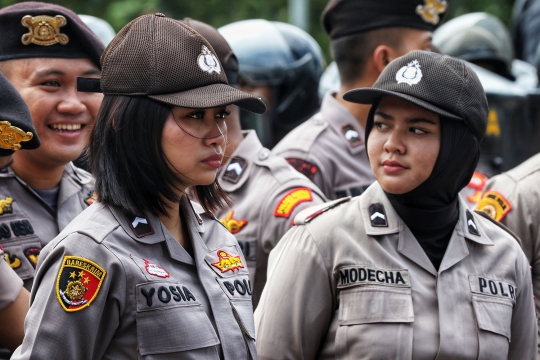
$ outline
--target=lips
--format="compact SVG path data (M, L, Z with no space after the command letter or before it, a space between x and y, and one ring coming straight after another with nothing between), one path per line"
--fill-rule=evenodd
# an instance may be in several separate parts
M213 168L217 169L221 166L222 158L223 160L223 155L221 154L214 154L210 156L201 161L205 164Z
M391 174L398 173L403 171L407 169L405 166L398 162L393 160L385 160L382 164L385 172Z

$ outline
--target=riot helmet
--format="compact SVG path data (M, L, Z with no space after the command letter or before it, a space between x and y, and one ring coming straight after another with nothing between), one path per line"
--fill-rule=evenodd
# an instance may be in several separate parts
M270 87L270 99L265 99L270 105L269 114L274 134L270 140L264 141L270 137L264 135L260 137L267 147L269 141L275 143L286 133L313 115L319 109L319 100L317 94L319 79L322 73L323 63L322 51L314 39L304 31L292 25L279 22L271 22L260 19L235 22L218 29L230 45L238 59L239 65L239 86L243 82L249 86L258 87Z
M481 12L463 15L455 18L447 22L435 31L433 35L433 44L439 48L442 53L462 59L474 63L513 81L515 79L512 73L512 62L514 58L514 50L509 32L503 23L496 16Z

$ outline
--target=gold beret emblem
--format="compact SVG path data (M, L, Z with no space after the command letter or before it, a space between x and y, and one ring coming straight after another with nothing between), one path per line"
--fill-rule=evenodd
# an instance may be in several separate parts
M440 22L440 18L439 14L444 13L447 8L447 2L444 0L424 0L424 5L418 5L416 9L416 13L421 16L424 21L431 24L436 25Z
M11 123L7 121L0 121L0 148L5 149L11 150L15 151L21 148L20 142L24 142L29 141L33 138L33 134L30 132L25 132L21 129L17 127L11 125Z
M59 15L53 17L45 15L41 15L35 17L27 15L22 18L21 24L28 28L29 32L23 35L21 40L24 45L28 45L31 43L43 46L50 46L58 43L65 45L69 42L69 38L67 35L60 32L60 27L65 26L67 23L66 17Z

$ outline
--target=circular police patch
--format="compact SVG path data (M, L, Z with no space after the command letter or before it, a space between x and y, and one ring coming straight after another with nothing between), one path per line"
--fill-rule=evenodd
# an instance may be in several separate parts
M512 208L511 204L508 201L503 195L496 191L490 190L485 192L482 198L478 204L477 209L485 212L492 218L497 221L501 221Z
M92 301L96 298L106 274L105 270L95 263L87 259L76 256L64 256L60 270L57 277L56 288L57 297L61 305L66 311L71 312L78 311L90 305Z

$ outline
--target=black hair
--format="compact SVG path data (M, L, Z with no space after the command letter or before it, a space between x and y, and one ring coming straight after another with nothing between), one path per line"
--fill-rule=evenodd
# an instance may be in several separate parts
M356 34L336 39L331 42L331 50L332 56L337 65L340 76L341 83L346 84L351 83L363 76L369 58L377 47L381 45L386 45L399 50L406 28L399 27L392 27L390 28L384 28Z
M170 161L165 156L162 146L162 136L163 128L173 106L144 97L105 95L91 135L88 151L90 169L96 179L95 188L99 202L119 207L129 214L137 215L148 213L158 215L166 215L168 209L166 201L179 202L182 195L177 194L177 185L183 183L171 169ZM198 200L209 215L226 204L230 206L230 200L216 180L212 184L195 186L195 190Z

